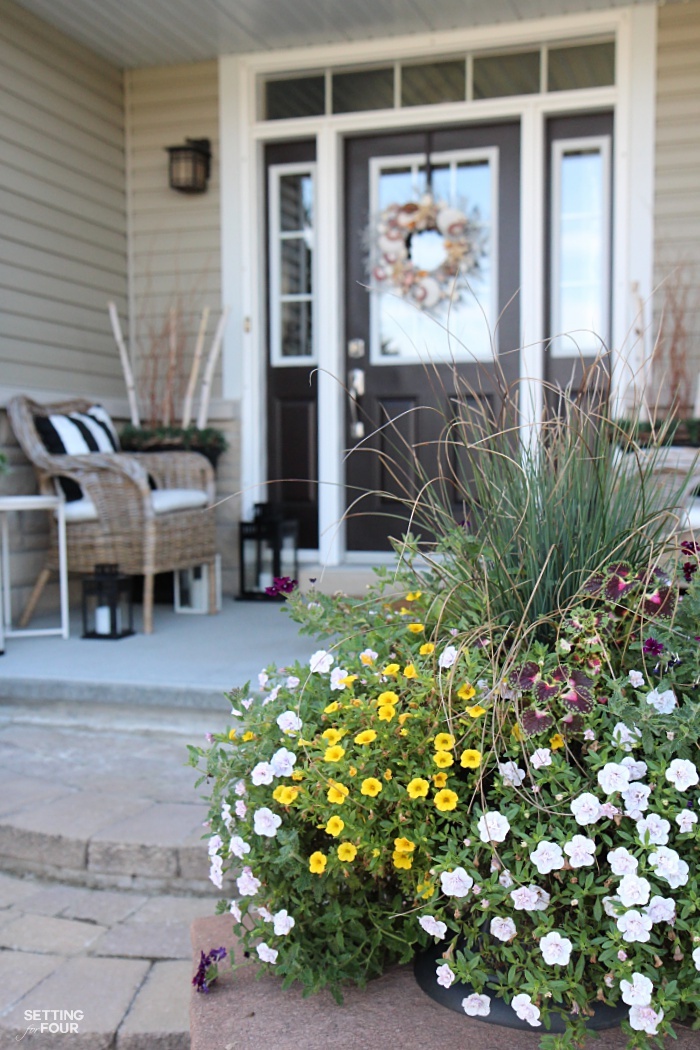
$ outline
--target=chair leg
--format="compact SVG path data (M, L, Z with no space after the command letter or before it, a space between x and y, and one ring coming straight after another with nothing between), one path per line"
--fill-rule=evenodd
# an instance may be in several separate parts
M216 562L213 561L208 564L208 614L212 615L218 612L217 605L216 566Z
M51 571L46 567L41 570L28 600L20 618L19 623L19 628L25 628L31 619L45 587L51 575Z
M145 635L153 632L153 614L154 592L154 577L153 573L144 575L143 600L143 627Z

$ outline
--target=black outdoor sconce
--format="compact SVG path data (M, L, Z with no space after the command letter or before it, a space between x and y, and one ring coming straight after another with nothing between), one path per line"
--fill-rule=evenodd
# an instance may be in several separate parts
M298 574L298 523L293 520L285 520L281 508L268 504L255 504L254 520L240 522L240 598L245 600L258 599L274 599L282 597L286 590L280 591L275 585L276 580L296 581Z
M195 194L205 192L210 174L211 160L211 144L209 139L191 139L187 138L184 145L165 147L169 155L169 187L183 193Z
M84 577L82 598L83 638L112 639L120 639L134 634L133 619L132 578L119 572L118 566L113 564L100 564L95 567L94 575Z

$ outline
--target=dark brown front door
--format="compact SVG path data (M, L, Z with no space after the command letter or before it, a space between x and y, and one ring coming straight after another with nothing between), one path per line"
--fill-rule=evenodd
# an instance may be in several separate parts
M520 126L515 122L347 139L345 152L346 294L346 378L357 390L356 404L348 398L346 483L348 492L347 542L348 550L383 550L389 547L388 536L399 537L405 531L409 512L395 499L415 498L422 480L412 465L411 453L414 449L428 477L437 471L437 442L448 418L455 389L454 368L479 395L494 400L499 396L494 374L493 350L507 383L517 380L519 335ZM426 156L430 157L430 178L434 198L463 211L477 207L484 245L479 267L433 315L406 302L391 282L388 290L369 292L371 261L378 240L382 212L391 205L420 199L426 188ZM434 233L419 246L415 237L409 249L429 275L444 249Z

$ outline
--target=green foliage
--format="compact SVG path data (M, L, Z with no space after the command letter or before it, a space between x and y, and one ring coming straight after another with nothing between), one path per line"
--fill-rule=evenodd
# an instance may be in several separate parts
M219 455L228 447L224 432L212 427L200 429L193 425L186 428L175 426L137 427L127 423L122 430L120 436L121 445L125 451L149 451L158 449L169 448L213 453Z

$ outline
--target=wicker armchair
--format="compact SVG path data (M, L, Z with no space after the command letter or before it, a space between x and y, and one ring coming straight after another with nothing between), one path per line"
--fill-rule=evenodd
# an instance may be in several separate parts
M94 452L83 455L56 455L48 452L39 435L35 419L86 412L92 403L77 399L43 406L26 397L16 397L8 404L8 414L18 442L35 469L40 493L54 495L61 490L58 478L68 478L82 489L83 499L66 505L68 571L91 574L98 563L116 563L124 573L144 576L143 632L153 632L153 575L205 564L209 565L209 612L216 612L215 563L214 471L204 456L193 452L112 453ZM51 540L47 557L22 616L22 625L28 623L52 571L57 571L56 521L50 516ZM149 477L156 486L154 493Z

